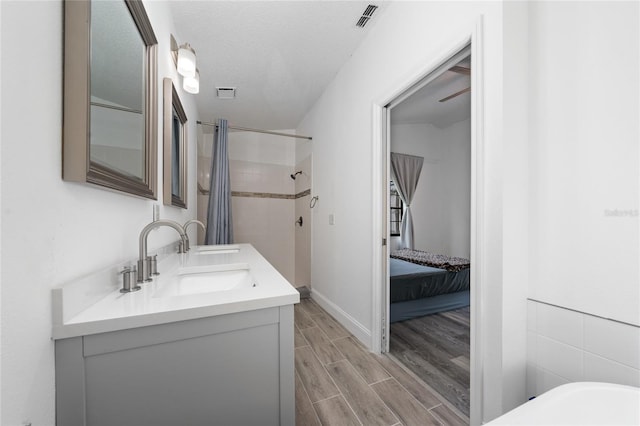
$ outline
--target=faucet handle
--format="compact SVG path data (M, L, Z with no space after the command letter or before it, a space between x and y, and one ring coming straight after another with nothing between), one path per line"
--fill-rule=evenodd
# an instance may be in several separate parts
M157 254L149 256L147 258L149 265L149 269L150 275L151 275L155 276L160 275L157 269Z
M122 275L123 283L123 288L119 290L122 293L126 293L138 291L142 288L136 284L137 276L137 271L136 266L128 266L123 268L124 269L118 273Z

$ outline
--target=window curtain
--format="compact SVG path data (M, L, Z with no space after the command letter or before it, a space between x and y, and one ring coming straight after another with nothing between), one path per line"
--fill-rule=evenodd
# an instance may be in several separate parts
M219 119L217 123L217 129L214 135L211 164L210 181L210 188L207 217L207 226L205 238L205 244L229 244L233 243L233 232L229 170L228 151L228 127L227 120L223 119Z
M396 186L399 195L405 205L405 209L402 220L400 234L400 243L399 248L405 248L414 249L414 238L413 225L410 206L418 183L423 164L424 158L410 155L395 153L391 152L391 166L392 178Z

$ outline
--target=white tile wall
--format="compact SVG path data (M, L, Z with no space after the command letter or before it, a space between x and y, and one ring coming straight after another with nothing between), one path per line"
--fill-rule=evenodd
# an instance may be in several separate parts
M564 377L571 381L580 381L582 377L583 367L583 354L582 350L564 343L546 337L542 335L538 334L536 340L536 357L538 365L543 366L547 371L562 377Z
M552 389L559 386L563 384L570 383L571 381L563 377L550 372L545 370L539 370L539 371L536 377L539 383L538 387L547 390ZM543 392L537 392L538 395Z
M302 171L302 173L296 177L295 184L295 194L311 188L311 181L312 171L311 169L312 165L311 160L311 156L309 156L297 163L295 167L295 171Z
M290 138L247 132L230 132L229 137L229 162L231 190L237 192L244 192L294 195L298 186L310 185L310 158L295 166L295 145ZM295 199L266 198L234 196L232 202L234 241L238 243L250 243L293 285L296 281L296 247L297 225L295 225L296 203ZM211 159L211 143L203 143L199 145L198 170L198 181L204 189L209 190L209 170ZM198 195L198 218L206 223L208 195ZM295 181L290 177L298 167L304 167L305 175L299 176ZM305 230L309 229L310 222L305 218ZM302 270L310 269L307 263ZM310 244L308 237L303 243Z
M608 359L586 352L585 353L585 373L584 380L591 381L596 381L613 382L633 386L640 386L640 370L624 365L612 360Z
M301 216L303 217L303 227L295 226L295 286L311 286L311 216L310 199L314 194L302 197L295 200L295 219ZM312 161L311 154L297 163L295 167L296 171L304 172L296 177L295 184L295 193L297 194L311 188L312 166Z
M294 194L295 186L294 180L290 176L293 172L293 166L270 164L264 164L240 160L230 160L230 173L231 187L232 191L249 192L257 192L281 194Z
M603 357L608 358L636 369L640 369L640 334L637 327L631 327L625 324L613 321L607 321L597 317L585 316L585 327L584 346L585 350Z
M232 207L234 238L235 243L250 243L292 284L295 280L294 234L295 230L294 215L294 200L282 199L240 197L232 197Z
M565 309L559 309L553 306L544 304L538 304L536 311L536 327L538 334L542 335L563 343L579 348L583 346L583 314L573 311Z
M561 384L578 381L601 381L636 386L640 386L640 327L619 322L531 300L527 301L527 388L528 397L538 395Z

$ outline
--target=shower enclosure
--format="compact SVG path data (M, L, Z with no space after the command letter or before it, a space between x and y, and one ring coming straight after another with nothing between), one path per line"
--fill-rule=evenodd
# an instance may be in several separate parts
M234 243L250 243L295 287L310 286L310 255L312 218L310 212L312 173L311 140L303 138L292 138L284 135L296 133L291 130L279 130L274 134L251 131L237 131L230 127L229 138L229 161L232 201ZM202 124L199 128L198 141L198 220L206 220L213 135L214 127ZM203 235L200 231L197 238L201 244Z

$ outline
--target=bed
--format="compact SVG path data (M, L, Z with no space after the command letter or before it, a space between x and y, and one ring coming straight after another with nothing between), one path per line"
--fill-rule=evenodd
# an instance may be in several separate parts
M464 307L469 305L469 299L470 265L467 259L438 255L418 250L404 249L390 253L390 322L396 322L435 313Z

